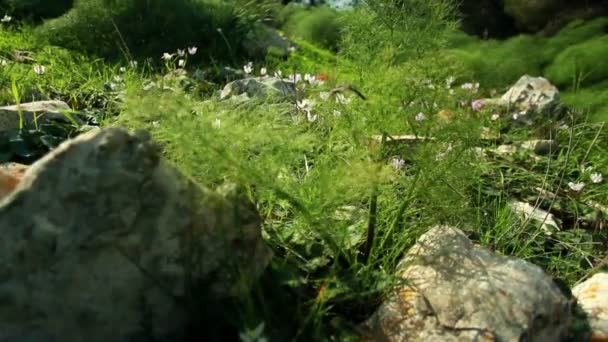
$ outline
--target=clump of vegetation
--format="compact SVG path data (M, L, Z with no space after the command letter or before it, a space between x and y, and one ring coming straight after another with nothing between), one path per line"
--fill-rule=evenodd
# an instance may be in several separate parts
M544 76L559 87L564 92L567 103L573 105L584 103L583 98L576 100L576 95L582 87L595 87L600 82L606 79L608 71L602 62L598 62L608 53L606 49L608 45L606 30L608 26L608 18L598 18L587 22L577 21L571 23L554 36L547 38L522 35L502 41L481 39L461 34L451 35L449 47L444 53L452 62L460 66L459 75L466 79L475 79L488 88L504 89L513 83L522 75ZM601 111L593 114L593 120L600 121L606 118ZM597 99L592 103L600 104ZM600 107L608 104L604 103Z
M37 34L54 45L65 47L72 50L115 60L126 58L140 60L153 56L154 61L165 52L193 45L204 47L198 55L206 60L232 61L247 58L241 44L244 38L252 28L253 23L260 19L252 8L244 11L239 0L224 2L205 0L192 1L188 0L167 1L159 0L135 0L125 1L103 0L84 0L78 2L66 15L46 22L36 30Z
M44 19L56 18L67 12L74 5L74 0L56 0L52 1L40 0L0 0L0 13L2 13L22 20L26 20L34 22L40 22Z
M604 63L597 63L608 55L608 35L605 36L596 38L568 47L557 55L552 64L547 67L545 71L546 76L552 80L555 84L562 86L566 86L570 85L574 88L587 85L592 85L600 81L605 81L608 77L608 66Z
M319 46L335 52L337 51L341 35L342 25L340 21L340 17L338 12L328 7L315 7L308 9L301 8L290 13L286 17L283 29L291 36L299 37L314 43ZM296 8L300 6L294 5L290 5L286 7Z

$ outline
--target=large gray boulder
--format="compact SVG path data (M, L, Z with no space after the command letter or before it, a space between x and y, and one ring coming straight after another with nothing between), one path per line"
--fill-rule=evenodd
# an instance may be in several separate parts
M198 186L162 159L159 149L146 132L140 131L132 135L119 128L107 128L85 133L61 145L29 168L17 188L0 202L0 341L175 341L184 338L190 310L205 305L203 298L221 299L240 295L261 273L272 255L260 236L261 219L252 203L245 198L238 187L228 186L216 192Z
M525 261L497 254L483 248L476 247L460 230L447 226L437 226L424 234L398 265L397 276L404 281L395 288L365 325L370 333L368 340L399 341L560 341L567 332L571 317L570 310L571 304L549 277L540 268Z

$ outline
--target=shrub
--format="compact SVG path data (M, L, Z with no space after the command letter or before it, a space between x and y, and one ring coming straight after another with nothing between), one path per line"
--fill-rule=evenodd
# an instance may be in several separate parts
M132 54L134 58L151 57L156 61L165 52L171 52L194 44L201 48L199 55L221 60L234 59L242 53L240 43L249 30L252 18L246 16L243 8L234 4L239 1L181 0L170 1L158 0L131 0L127 1L105 0L81 0L72 10L62 17L46 22L37 32L53 44L111 59L118 58L126 54Z
M59 17L69 10L74 5L74 0L56 0L52 1L44 0L0 0L0 13L10 15L15 17L18 19L30 19L38 22L44 19Z
M297 11L287 18L284 28L288 34L305 39L325 48L335 51L338 49L338 45L341 35L342 26L339 21L339 17L338 12L328 7L315 7L308 10Z
M608 82L603 82L592 87L581 89L577 91L569 91L561 93L561 97L564 102L570 106L584 113L590 113L590 119L593 121L608 121L608 93L606 90L608 86Z
M552 61L560 52L573 45L584 42L590 39L603 36L608 32L608 18L598 18L598 19L587 21L578 20L571 23L558 32L559 33L547 40L543 47L544 58L548 61Z
M472 79L479 81L484 87L498 88L507 86L513 83L523 74L540 75L544 61L541 49L538 49L539 39L528 36L521 35L501 42L493 40L485 41L478 40L475 44L468 44L461 48L448 50L446 54L452 58L455 62L460 62L465 69L464 73Z
M567 48L558 55L550 66L546 68L545 73L548 78L557 85L562 86L572 85L573 87L577 87L585 85L590 85L608 78L608 65L605 64L605 60L608 55L608 36L604 36L587 41Z

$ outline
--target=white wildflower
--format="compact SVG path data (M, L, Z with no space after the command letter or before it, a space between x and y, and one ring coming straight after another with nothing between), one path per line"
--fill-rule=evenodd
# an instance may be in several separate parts
M439 161L445 158L453 149L451 142L450 144L449 142L448 146L444 152L441 152L437 154L435 160L438 161Z
M121 67L120 66L119 71L122 73L126 72L126 68L125 67Z
M36 74L41 75L45 74L46 70L46 67L43 65L34 65L33 69Z
M446 80L446 88L450 89L453 84L455 80L455 77L451 76L449 76Z
M183 49L177 49L177 55L181 57L185 56L185 50Z
M331 94L330 92L321 92L320 91L319 96L322 100L328 100Z
M274 76L278 78L282 78L282 72L281 70L277 70L276 72L275 70Z
M590 178L592 182L593 183L598 184L596 183L601 183L603 181L603 177L601 173L592 173L590 176Z
M130 61L129 64L132 68L136 68L138 64L138 62L134 60L132 61Z
M419 122L426 120L426 116L421 112L419 113L415 116L415 120Z
M0 22L4 23L9 22L12 20L12 17L7 15L6 13L3 18L0 19Z
M311 99L304 99L302 100L297 102L296 104L298 108L304 110L308 109L312 109L313 107L316 103L317 102Z
M394 157L391 161L392 167L396 170L402 170L405 165L405 160L398 157Z
M163 54L161 58L166 61L170 60L174 55L172 54L170 54L166 52L164 53Z
M317 120L317 114L312 114L312 111L310 110L306 110L307 119L309 122L313 122Z
M336 102L343 105L349 104L352 100L351 98L347 98L347 97L340 93L337 93L336 96Z
M575 182L569 182L568 185L570 188L571 189L576 192L580 191L585 185L585 183L583 182L573 183Z
M184 67L185 63L185 60L183 59L179 59L178 62L178 66L180 67Z
M342 115L342 112L338 110L335 110L334 108L333 112L334 116L339 117Z
M262 76L266 76L267 72L267 68L266 67L262 67L260 70L260 75Z
M217 129L219 129L221 126L221 120L218 118L216 118L216 120L215 118L211 124L212 128Z
M302 75L298 73L287 76L289 77L288 78L288 81L295 83L297 83L302 80Z
M243 65L243 69L246 74L251 74L253 72L254 68L253 69L253 64L252 62L248 62L244 67Z
M8 62L6 59L0 58L0 66L5 66L9 63Z
M466 90L470 90L472 93L476 93L479 89L479 83L465 83L461 85L461 88Z
M501 116L497 113L493 113L495 114L492 114L491 119L493 121L495 121L499 119L500 117Z
M195 46L191 46L193 47L188 47L187 49L189 54L192 55L196 54L198 48Z

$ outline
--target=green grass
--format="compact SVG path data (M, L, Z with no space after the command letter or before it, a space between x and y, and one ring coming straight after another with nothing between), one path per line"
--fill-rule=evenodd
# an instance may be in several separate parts
M449 62L453 56L434 50L442 45L440 31L433 31L434 41L419 30L417 38L430 40L412 44L422 52L410 54L406 62L397 62L403 37L395 36L376 51L372 37L362 37L362 46L344 47L345 53L335 55L306 41L296 40L299 48L288 60L270 59L255 65L257 71L262 63L274 71L326 74L330 77L324 86L304 88L305 95L316 99L316 121L308 121L294 104L258 101L243 103L219 102L207 94L222 85L194 79L195 71L212 71L217 65L192 61L185 83L162 77L176 66L169 62L166 69L153 69L142 63L134 69L125 62L109 60L57 46L26 29L0 31L0 56L7 58L14 49L30 49L47 69L44 75L34 74L31 64L13 63L0 67L0 104L14 103L13 81L25 101L37 97L62 98L78 109L89 111L102 125L147 129L163 148L165 157L199 184L213 188L229 180L244 184L264 217L264 237L276 255L252 295L224 307L235 331L252 330L265 321L264 335L273 340L355 339L353 326L370 315L394 280L392 273L399 259L425 230L438 223L457 225L483 246L533 262L570 286L596 270L606 251L605 215L588 205L591 200L607 206L608 183L592 184L582 167L594 166L594 171L608 176L608 134L603 124L587 122L581 111L567 129L553 128L535 134L541 138L555 138L563 148L555 157L538 159L524 152L511 156L478 157L472 148L498 143L478 138L484 125L498 132L508 121L491 121L489 112L475 112L458 104L477 97L459 88L451 95L445 85L447 76L484 78L482 93L493 87L502 88L526 69L516 69L524 60L509 51L537 51L534 38L518 37L502 45L496 42L451 53L469 55L471 75ZM548 237L535 222L523 222L507 209L511 199L526 201L552 211L561 222L562 230ZM563 95L566 102L587 110L590 116L607 114L601 84ZM348 104L320 100L317 94L343 82L353 83L367 95L367 102L355 98ZM371 144L368 137L381 134L433 136L438 139L414 144ZM504 143L534 134L523 130L501 135ZM456 120L445 124L436 114L441 108L454 112ZM569 190L567 183L581 181L588 185L578 194ZM558 194L555 200L541 197L536 187ZM403 158L405 165L399 171L392 167L392 158ZM532 53L530 63L539 68L544 57ZM428 119L418 123L414 118L421 111ZM372 14L360 23L376 21ZM391 34L381 29L367 34ZM370 221L374 229L370 245ZM147 57L159 60L156 54Z

